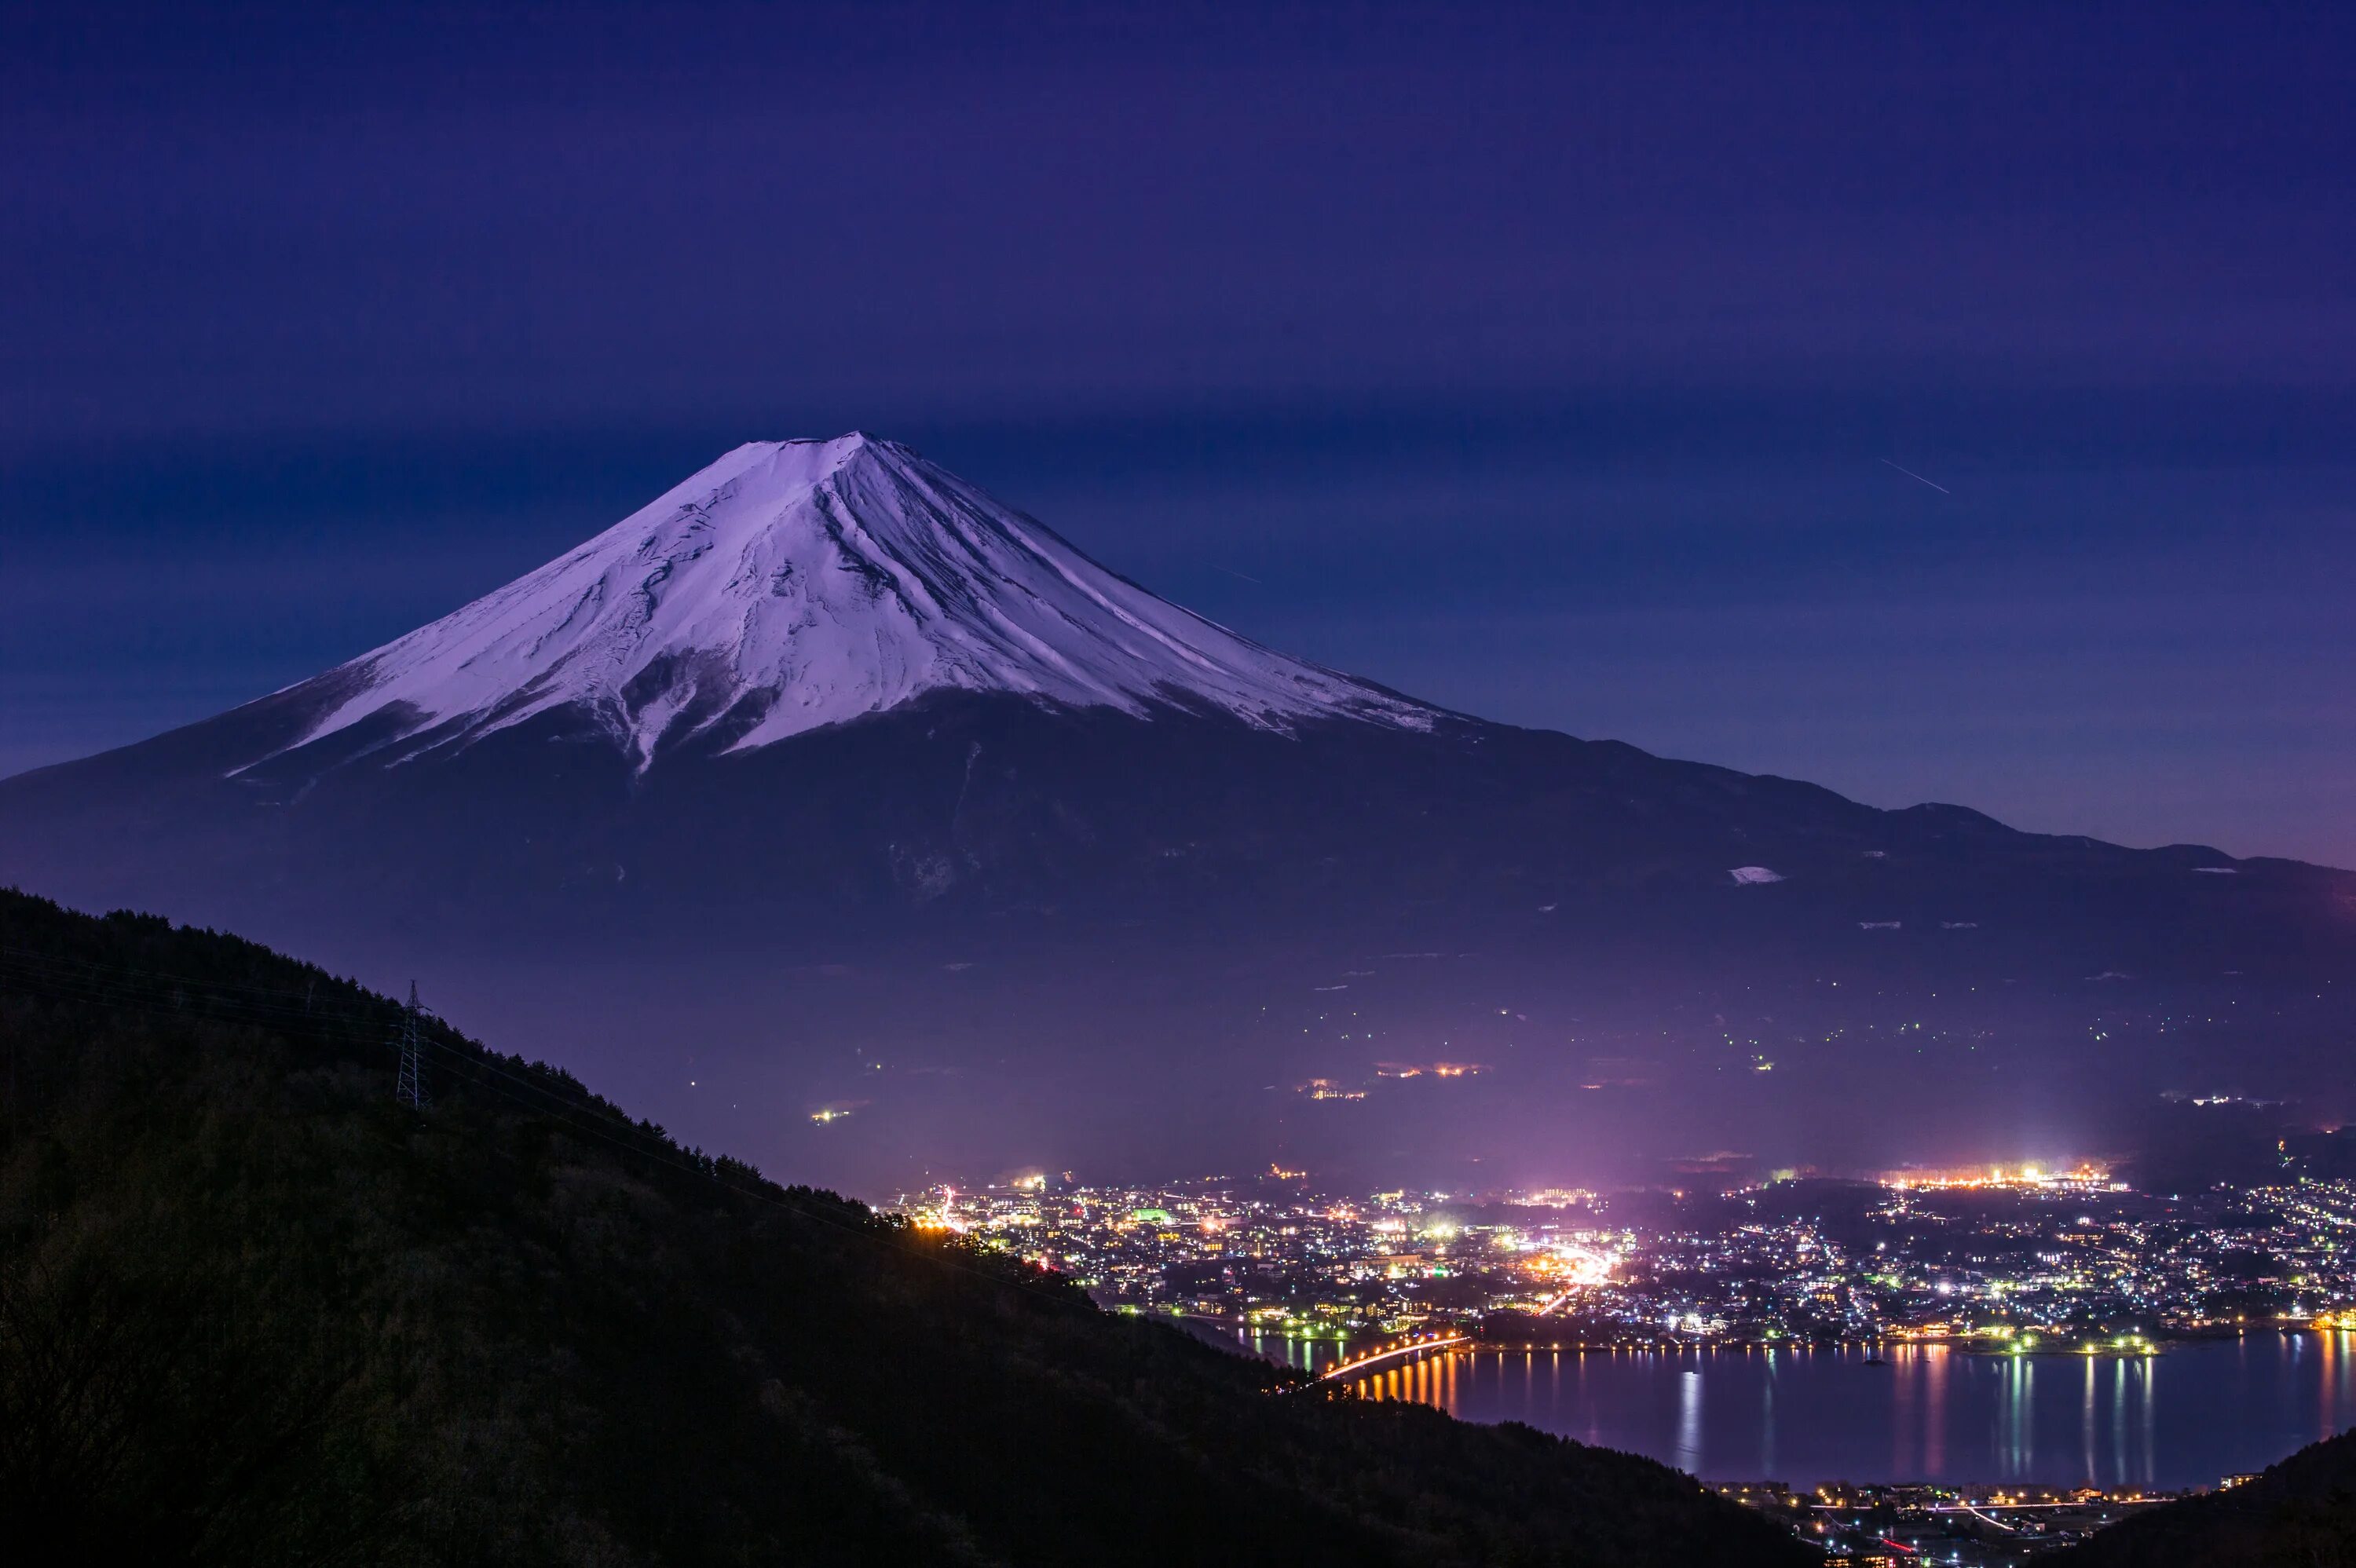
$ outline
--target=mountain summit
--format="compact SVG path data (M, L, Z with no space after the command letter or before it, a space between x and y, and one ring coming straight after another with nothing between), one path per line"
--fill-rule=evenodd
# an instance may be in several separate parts
M1306 719L1341 718L1428 730L1437 712L1376 687L1271 651L1156 597L1098 564L1057 535L897 443L856 432L835 439L743 444L573 551L448 615L289 691L326 699L296 745L374 720L369 749L396 747L396 756L469 742L557 707L575 705L645 768L663 748L701 737L742 751L898 706L934 689L1000 692L1071 708L1108 707L1139 718L1160 707L1228 713L1252 726L1285 731Z

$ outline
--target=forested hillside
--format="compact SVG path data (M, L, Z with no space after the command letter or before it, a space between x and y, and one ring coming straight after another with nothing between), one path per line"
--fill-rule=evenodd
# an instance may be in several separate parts
M2226 1490L2177 1501L2125 1520L2052 1559L2052 1568L2356 1568L2356 1434L2342 1434L2294 1453L2248 1482Z
M96 920L0 891L0 1539L20 1561L262 1563L1352 1563L1775 1564L1811 1557L1779 1531L1655 1463L1512 1427L1475 1427L1421 1408L1279 1392L1291 1375L1213 1350L1163 1327L1104 1315L1062 1281L674 1145L556 1072L498 1055L429 1024L423 1110L396 1101L398 1005L246 942L126 913Z

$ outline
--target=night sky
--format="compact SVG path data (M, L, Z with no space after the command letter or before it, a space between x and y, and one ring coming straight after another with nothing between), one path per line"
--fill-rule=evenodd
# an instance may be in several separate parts
M0 622L0 773L126 741L284 685L449 610L605 526L739 440L870 429L909 441L1155 589L1267 642L1480 714L1818 781L1879 805L1954 799L2029 827L2356 862L2356 6L1550 6L1468 19L1452 7L382 8L15 6L0 14L0 512L9 607Z

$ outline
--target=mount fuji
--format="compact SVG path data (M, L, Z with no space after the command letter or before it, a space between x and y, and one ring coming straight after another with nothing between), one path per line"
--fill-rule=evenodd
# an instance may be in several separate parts
M2298 1100L2302 1116L2342 1115L2356 943L2356 875L2294 863L2017 832L1957 805L1876 810L1817 787L1462 716L1278 652L1162 601L904 445L859 434L741 446L560 559L391 643L219 717L114 752L0 781L0 880L87 908L139 907L269 940L390 987L414 976L455 1021L583 1069L699 1142L865 1189L1033 1167L1142 1176L1275 1164L1494 1181L2105 1153L2130 1147L2164 1093Z
M389 764L468 743L554 709L575 709L645 769L661 750L715 737L723 752L746 751L899 707L931 692L999 692L1069 709L1103 708L1141 719L1158 707L1227 715L1250 726L1290 732L1302 723L1338 717L1428 731L1436 711L1382 689L1274 653L1159 599L1098 565L1055 534L897 444L856 433L835 440L746 443L577 549L444 618L292 690L326 699L295 745L373 720Z

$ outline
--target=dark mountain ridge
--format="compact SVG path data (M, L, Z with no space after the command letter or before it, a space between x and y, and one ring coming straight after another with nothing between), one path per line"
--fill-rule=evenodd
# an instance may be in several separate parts
M96 920L0 893L0 1024L10 1093L0 1128L0 1531L24 1559L208 1563L1193 1563L1215 1558L1323 1563L1783 1564L1806 1554L1783 1532L1652 1461L1412 1407L1290 1392L1299 1376L1216 1351L1167 1328L1102 1314L1056 1277L680 1147L552 1070L487 1051L429 1019L423 1029L429 1109L395 1100L395 1004L249 943L126 913Z

